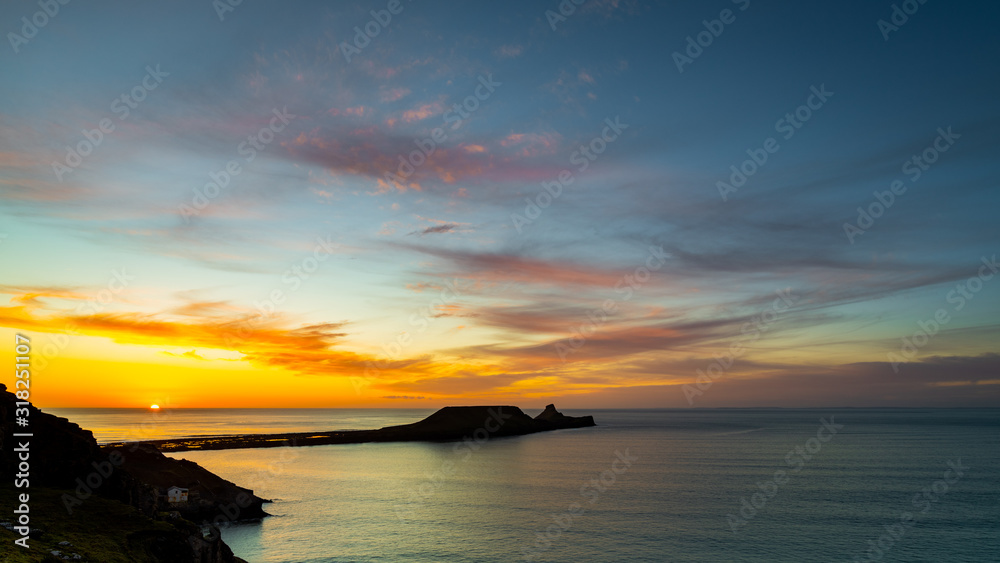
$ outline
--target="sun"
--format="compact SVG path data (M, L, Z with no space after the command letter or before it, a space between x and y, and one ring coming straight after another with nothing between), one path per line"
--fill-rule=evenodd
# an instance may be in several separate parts
M149 408L152 410L157 410L160 408L159 405L155 404L151 404Z

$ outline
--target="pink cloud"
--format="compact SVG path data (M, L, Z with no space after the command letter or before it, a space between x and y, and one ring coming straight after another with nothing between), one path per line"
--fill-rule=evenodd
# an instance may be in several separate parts
M371 114L371 109L364 106L356 106L354 107L348 107L343 109L335 108L331 108L327 113L333 116L343 115L348 116L355 116L362 117L367 114Z
M517 154L523 157L532 157L552 153L558 148L558 135L553 133L512 133L500 141L501 146L506 147L512 147L516 146L520 147Z
M440 113L443 110L439 102L433 102L435 103L425 104L415 109L403 112L402 119L407 122L419 121Z
M590 265L567 261L538 259L508 254L497 254L451 251L414 247L427 253L447 259L453 263L457 269L444 275L452 275L475 279L479 281L505 281L570 287L575 286L613 287L624 276L621 271L601 268Z
M384 103L396 101L410 94L411 90L407 88L391 88L393 89L383 90L380 96L380 100Z

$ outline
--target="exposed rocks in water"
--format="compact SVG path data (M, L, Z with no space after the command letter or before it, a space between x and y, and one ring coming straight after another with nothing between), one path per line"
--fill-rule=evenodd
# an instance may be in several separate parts
M162 451L176 451L323 445L377 442L420 441L454 441L484 433L493 437L515 436L553 430L588 427L597 425L592 416L573 417L560 414L551 403L541 414L532 419L516 406L468 406L444 407L423 420L414 423L371 430L225 436L160 440L145 442L154 445Z

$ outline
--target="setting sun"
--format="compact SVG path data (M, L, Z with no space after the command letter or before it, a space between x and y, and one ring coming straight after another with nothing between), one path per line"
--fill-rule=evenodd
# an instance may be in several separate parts
M155 404L151 404L149 408L152 410L157 410L160 408L159 405Z

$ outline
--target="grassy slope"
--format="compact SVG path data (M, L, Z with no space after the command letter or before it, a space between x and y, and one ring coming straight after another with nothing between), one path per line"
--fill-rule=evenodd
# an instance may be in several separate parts
M94 496L73 508L73 514L69 515L62 504L61 495L66 491L38 488L30 488L31 527L44 529L46 533L42 538L29 538L29 551L12 542L21 536L0 526L0 561L12 563L51 561L62 561L49 555L51 550L60 550L63 554L78 553L85 558L81 561L116 563L139 562L155 562L148 552L150 538L166 533L183 534L170 523L152 520L142 515L134 508L119 502ZM0 489L0 521L13 521L14 499L23 489L15 489L10 485L2 485ZM69 541L74 547L58 546L59 541Z

